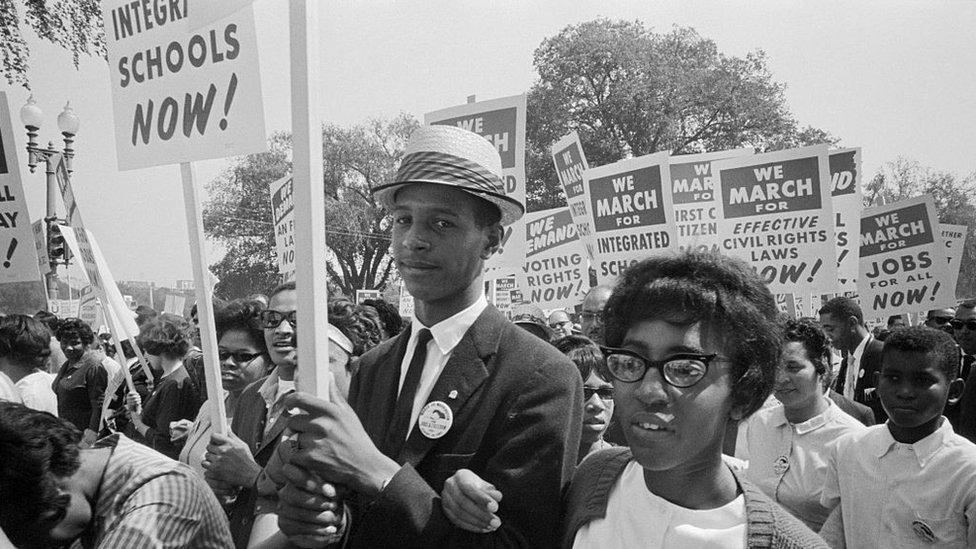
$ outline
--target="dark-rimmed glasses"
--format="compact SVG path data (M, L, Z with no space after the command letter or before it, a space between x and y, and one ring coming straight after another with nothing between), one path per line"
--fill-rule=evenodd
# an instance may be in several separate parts
M260 312L257 317L259 326L265 329L273 329L278 327L282 321L287 319L290 325L294 328L297 324L297 311L292 311L288 313L284 313L276 310L267 309Z
M656 368L667 383L678 388L687 388L693 386L707 375L709 364L721 355L716 354L678 353L658 361L648 359L635 352L626 349L601 347L606 360L609 371L614 378L622 382L629 383L637 382L643 379L648 369Z

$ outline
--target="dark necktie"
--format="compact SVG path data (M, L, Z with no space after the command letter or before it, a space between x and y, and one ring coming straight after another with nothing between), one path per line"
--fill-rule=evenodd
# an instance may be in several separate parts
M428 343L432 337L431 332L425 328L418 332L417 344L410 362L408 368L403 385L398 397L393 415L388 428L385 440L386 455L396 460L404 444L410 426L413 404L426 359Z
M962 360L962 366L960 376L963 380L968 380L968 377L972 369L973 364L976 360L976 356L972 355L963 355Z

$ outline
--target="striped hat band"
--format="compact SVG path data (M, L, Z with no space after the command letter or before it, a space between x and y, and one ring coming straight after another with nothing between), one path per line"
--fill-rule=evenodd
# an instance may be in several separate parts
M504 195L503 184L499 176L493 173L479 164L457 156L441 152L423 151L406 155L403 160L394 180L396 182L423 181L439 180L446 184L451 184L487 193L493 193Z

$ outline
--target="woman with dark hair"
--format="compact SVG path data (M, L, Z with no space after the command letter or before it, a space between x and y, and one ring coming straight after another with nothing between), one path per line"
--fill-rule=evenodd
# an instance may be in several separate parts
M57 398L51 387L53 376L45 371L50 352L51 333L43 323L29 316L16 314L0 318L0 372L6 375L12 383L16 395L22 403L30 408L58 415Z
M61 367L51 386L58 399L58 416L69 421L84 433L81 442L83 447L89 446L96 440L100 425L102 404L108 381L108 374L101 361L101 357L89 348L96 338L88 324L78 318L69 318L60 321L55 335L67 360Z
M614 446L602 438L608 428L614 411L612 378L607 368L605 359L599 347L591 340L582 336L571 335L558 339L552 343L559 351L566 355L577 365L584 383L584 412L578 462L582 461L588 454Z
M613 291L605 310L605 358L614 383L616 411L630 448L613 448L593 454L579 466L566 495L563 546L580 548L671 547L827 547L821 539L722 461L722 448L727 422L747 417L760 407L773 388L781 347L781 328L775 300L759 276L746 263L716 254L691 252L648 259L629 268Z
M174 442L170 430L170 423L195 417L201 404L197 397L196 390L182 361L190 348L192 335L190 325L181 317L169 314L163 314L145 323L136 341L145 352L151 367L161 372L159 384L144 406L137 392L131 392L127 395L126 404L133 427L149 446L173 459L178 458L182 441Z
M259 301L233 300L215 311L215 322L218 345L218 357L220 361L222 388L226 394L224 402L228 423L232 421L241 394L245 387L267 375L273 366L269 358L262 328L257 326L256 317L264 307ZM211 405L209 399L202 404L195 420L189 430L183 449L180 454L180 461L188 464L203 476L204 472L202 464L213 430ZM250 464L259 469L252 459Z
M762 409L740 425L736 445L736 457L749 462L745 476L814 531L819 531L831 510L821 505L820 498L828 468L828 445L842 435L867 429L858 420L844 412L825 395L830 382L831 345L817 321L804 319L792 320L787 321L782 358L777 371L774 395L781 404Z
M363 307L372 307L376 312L381 322L380 326L381 330L382 339L385 340L397 335L403 330L403 320L397 308L392 304L382 299L367 299L362 302Z

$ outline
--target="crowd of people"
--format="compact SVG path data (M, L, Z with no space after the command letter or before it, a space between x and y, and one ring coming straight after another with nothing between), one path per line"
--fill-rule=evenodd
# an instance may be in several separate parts
M121 356L83 321L42 314L0 316L0 543L32 547L444 547L684 548L976 547L976 300L930 312L924 324L871 333L856 300L840 296L825 303L817 318L785 319L765 284L746 263L714 253L692 252L651 257L630 267L614 285L592 287L576 310L544 311L534 304L519 305L508 318L487 302L483 292L484 262L500 248L504 227L523 215L522 206L502 193L499 153L481 137L458 128L434 126L415 131L394 181L373 190L393 219L392 254L416 308L409 320L383 299L357 304L341 297L328 302L329 353L316 367L331 379L329 396L297 392L296 310L302 294L291 281L260 295L214 305L223 404L231 428L224 434L214 427L195 319L138 308L138 350L123 342Z

